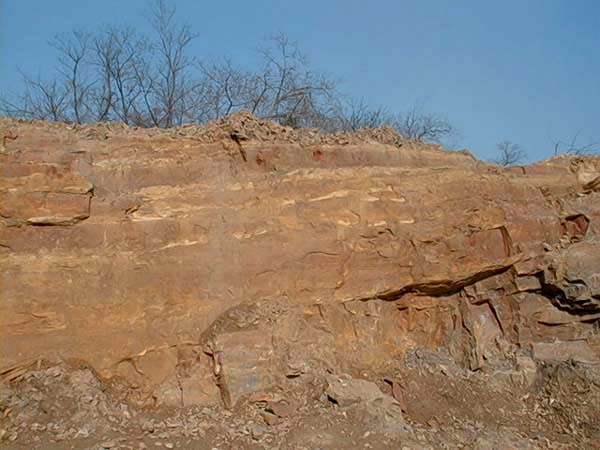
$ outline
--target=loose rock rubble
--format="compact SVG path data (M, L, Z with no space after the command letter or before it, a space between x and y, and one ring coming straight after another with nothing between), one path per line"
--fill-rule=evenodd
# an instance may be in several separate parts
M302 389L277 390L244 398L232 411L220 407L142 408L122 400L122 386L100 381L92 370L65 363L30 371L11 383L2 385L0 431L4 448L55 448L104 449L185 448L193 449L274 448L289 449L384 448L477 448L557 449L594 448L600 443L600 386L597 368L577 363L535 366L535 384L523 383L525 369L515 366L513 373L523 377L505 377L499 368L489 368L483 372L475 372L459 367L447 353L410 352L404 361L391 361L385 379L371 375L372 381L343 374L323 373L320 387L313 397L301 397Z

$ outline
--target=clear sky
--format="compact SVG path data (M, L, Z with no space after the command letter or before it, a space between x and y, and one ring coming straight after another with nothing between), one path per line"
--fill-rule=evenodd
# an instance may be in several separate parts
M249 61L265 36L281 31L299 43L314 67L340 78L342 91L393 111L407 110L416 102L422 103L425 110L443 115L462 133L458 145L469 149L482 159L493 157L497 142L506 139L519 143L533 161L552 155L554 141L569 140L578 132L581 142L600 139L600 0L421 0L417 1L315 0L285 1L249 0L174 0L179 16L201 35L194 45L194 53L199 57L228 56L235 60ZM18 68L33 74L42 73L53 65L55 56L47 44L54 34L78 28L94 30L106 24L129 24L144 30L146 0L0 0L0 91L16 91L20 87Z

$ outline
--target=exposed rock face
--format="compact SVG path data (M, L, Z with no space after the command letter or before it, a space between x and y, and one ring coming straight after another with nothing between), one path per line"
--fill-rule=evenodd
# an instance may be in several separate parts
M165 404L234 404L240 399L324 370L378 370L413 348L447 349L457 361L475 370L520 351L540 360L578 360L588 363L600 363L600 158L561 157L523 168L503 169L479 162L470 155L407 142L387 130L328 136L282 128L242 114L205 128L190 127L169 131L130 130L117 126L75 127L1 120L7 139L0 155L0 233L2 373L9 377L38 359L81 359L106 378L120 376Z

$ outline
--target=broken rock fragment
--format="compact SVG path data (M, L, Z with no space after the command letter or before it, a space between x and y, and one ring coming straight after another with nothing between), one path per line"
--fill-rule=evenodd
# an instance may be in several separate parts
M400 403L391 396L384 394L374 382L353 378L347 375L332 376L327 377L327 385L325 393L328 400L338 406L344 408L358 409L377 423L377 427L386 432L402 432L408 430L408 425L405 423Z
M227 408L231 408L242 398L254 393L267 390L277 384L280 379L282 371L278 370L278 361L274 358L275 354L270 335L263 330L249 330L221 334L216 337L211 345L211 349L214 365L214 373L219 386L224 404Z

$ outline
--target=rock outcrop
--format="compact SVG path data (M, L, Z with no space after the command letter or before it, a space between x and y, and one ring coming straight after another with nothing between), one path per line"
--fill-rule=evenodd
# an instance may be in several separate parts
M231 408L241 399L326 372L384 371L387 363L415 349L446 349L457 362L475 371L524 353L539 361L573 360L593 364L600 363L600 158L563 156L529 166L506 169L480 162L469 154L406 141L387 129L332 135L293 130L240 114L204 128L186 127L175 130L138 130L110 124L82 127L1 119L5 138L0 156L1 373L9 380L40 360L82 360L104 379L124 379L143 398L174 405L221 404Z

